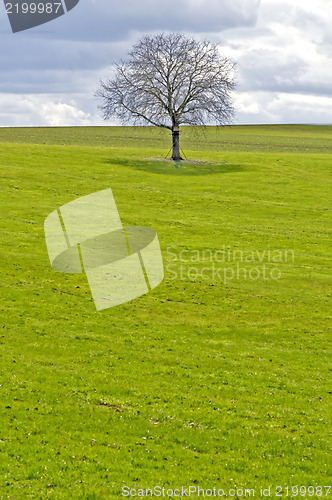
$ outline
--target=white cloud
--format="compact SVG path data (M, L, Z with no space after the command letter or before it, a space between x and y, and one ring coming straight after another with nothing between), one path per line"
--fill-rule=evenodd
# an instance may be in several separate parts
M239 86L236 98L238 110L237 122L250 123L294 123L298 122L311 123L332 123L331 109L332 105L332 68L331 51L326 50L326 36L330 33L331 9L327 10L328 1L320 0L316 3L300 0L286 1L263 0L256 27L249 29L241 28L228 31L221 36L232 57L238 60L239 76Z
M287 109L287 114L288 122L295 123L301 122L308 123L312 123L331 122L332 112L332 98L308 95L286 94L281 93L276 95L275 95L267 107L268 112L280 117L279 122L283 122L285 111Z
M82 110L84 103L77 100L71 99L66 102L65 96L57 96L53 94L35 95L0 94L0 124L3 126L46 126L73 126L100 125L102 122L97 113L93 114Z
M237 123L248 124L300 123L331 123L332 109L332 99L327 97L298 94L294 94L267 92L256 92L254 93L241 93L238 95L235 103L237 111Z

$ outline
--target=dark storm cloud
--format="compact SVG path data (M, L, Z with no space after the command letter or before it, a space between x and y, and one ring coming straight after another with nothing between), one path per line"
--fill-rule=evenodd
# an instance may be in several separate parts
M167 0L140 0L127 0L122 2L113 0L82 0L75 9L60 18L42 26L13 35L9 29L9 24L3 9L0 21L0 37L2 41L0 48L0 61L2 72L0 84L0 92L22 93L65 92L74 93L87 87L83 75L88 71L101 71L115 60L124 56L133 42L141 32L164 30L188 30L194 32L220 30L233 27L253 24L257 16L260 0L254 0Z
M251 26L255 24L259 10L260 0L140 0L126 0L122 1L110 0L83 0L70 12L60 18L40 27L34 29L29 32L48 34L50 37L70 40L99 41L114 41L121 40L127 37L131 31L140 32L165 30L170 31L212 32L240 26ZM1 29L5 30L9 26L6 18L2 15ZM25 31L17 35L23 38Z
M68 15L58 32L64 37L67 30L71 33L70 38L95 41L100 40L115 41L127 38L131 32L173 31L208 32L220 31L238 26L254 26L259 10L260 0L143 0L139 1L135 0L118 1L110 0L87 0L77 5L77 12L72 11L72 16L77 15L77 20L74 27Z
M241 68L240 81L242 91L261 91L276 92L299 93L326 96L332 96L332 89L329 82L313 81L308 76L311 67L310 62L300 55L288 54L269 49L259 49L246 52L245 56L240 56L238 60L238 64Z

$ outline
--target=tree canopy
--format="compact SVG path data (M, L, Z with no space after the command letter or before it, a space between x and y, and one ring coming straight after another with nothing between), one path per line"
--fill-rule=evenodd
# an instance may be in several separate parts
M129 53L128 59L115 64L115 72L113 78L101 82L97 95L100 99L104 120L117 117L124 123L149 124L168 129L173 133L173 159L177 160L181 159L179 145L179 127L184 124L193 125L203 125L212 120L219 125L231 123L233 115L232 96L235 86L235 64L228 58L222 56L218 45L207 41L199 41L179 33L148 35L142 37Z

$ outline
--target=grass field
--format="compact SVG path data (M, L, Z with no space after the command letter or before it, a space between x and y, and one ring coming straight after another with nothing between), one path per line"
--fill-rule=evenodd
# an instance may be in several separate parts
M170 135L156 129L106 127L84 128L0 129L1 206L1 261L0 344L1 352L0 499L75 499L122 498L123 485L137 490L159 486L169 489L192 486L208 489L241 490L231 498L242 498L241 489L254 489L257 498L261 488L281 486L284 499L287 486L331 486L331 429L330 298L331 284L330 263L332 126L295 126L209 127L203 133L187 127L182 133L182 147L189 160L179 165L164 159L170 146ZM50 266L45 243L43 224L47 214L73 199L111 187L124 226L145 225L156 229L164 257L165 280L150 293L121 306L96 312L85 275L57 274ZM303 499L319 496L319 489L304 491ZM166 492L164 498L177 498Z

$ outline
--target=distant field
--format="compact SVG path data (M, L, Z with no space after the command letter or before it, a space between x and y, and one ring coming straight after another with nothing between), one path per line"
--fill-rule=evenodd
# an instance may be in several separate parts
M283 152L291 151L293 152L332 153L332 126L286 125L260 125L258 126L236 126L196 128L186 127L181 128L181 143L183 150L214 152L230 151ZM39 144L62 145L95 146L100 147L149 148L162 150L162 157L166 156L170 146L170 132L166 130L147 127L51 127L47 128L0 128L0 142L31 143Z
M0 128L1 289L0 320L1 379L0 384L0 499L73 499L122 498L121 487L174 489L192 486L208 489L240 490L233 498L242 498L241 490L252 489L259 498L261 488L314 486L301 497L316 498L320 491L317 487L331 485L331 329L331 269L330 265L332 126L243 126L199 129L183 128L181 145L188 160L179 165L164 159L171 145L168 132L146 127L30 128ZM164 257L165 279L153 292L115 308L96 312L85 275L58 274L50 268L42 224L49 213L70 200L111 187L124 225L144 225L156 229Z

